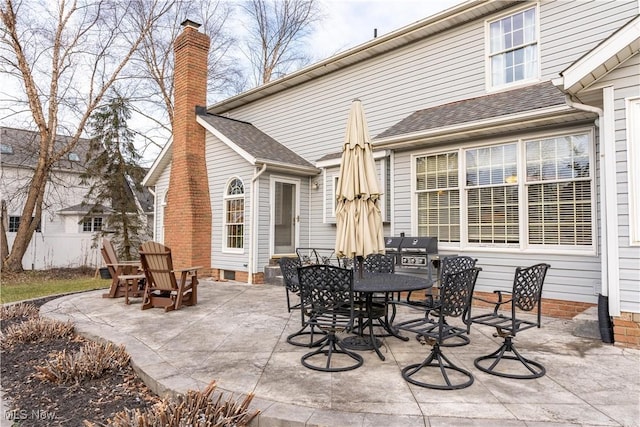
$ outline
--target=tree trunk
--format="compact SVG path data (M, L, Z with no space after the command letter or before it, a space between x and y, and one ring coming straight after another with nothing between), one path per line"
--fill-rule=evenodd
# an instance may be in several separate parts
M2 200L0 203L0 265L8 255L9 251L8 248L7 229L8 219L7 214L6 201Z

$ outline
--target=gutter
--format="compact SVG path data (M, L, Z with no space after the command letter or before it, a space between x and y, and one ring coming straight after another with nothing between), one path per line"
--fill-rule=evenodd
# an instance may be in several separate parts
M603 88L603 109L575 102L566 94L566 103L576 109L597 113L599 118L600 164L600 197L602 233L601 268L602 294L608 298L610 316L620 316L620 310L618 222L616 179L616 163L614 109L614 98L613 87L609 86Z
M263 162L261 169L254 173L251 182L251 189L252 193L251 204L251 221L250 244L248 267L248 283L253 285L253 274L255 270L255 260L256 258L255 253L257 245L255 244L257 239L257 227L258 197L258 189L255 184L258 179L267 169L267 164Z

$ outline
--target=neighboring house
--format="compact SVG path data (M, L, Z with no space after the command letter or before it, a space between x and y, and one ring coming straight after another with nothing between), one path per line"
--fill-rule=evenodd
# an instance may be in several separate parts
M88 140L81 139L74 151L57 163L53 170L44 198L42 220L32 239L23 259L23 269L45 269L57 267L100 266L103 262L99 250L93 238L108 229L109 207L104 207L101 213L85 218L89 210L89 206L83 206L82 202L88 190L87 186L81 184L79 176L84 170ZM27 188L33 176L33 170L37 156L39 137L38 133L32 131L0 127L0 161L1 165L0 178L0 197L7 203L7 236L9 248L12 246L21 218ZM136 196L140 212L144 212L145 220L151 223L153 215L153 202L149 192ZM62 144L69 138L58 135L56 143Z
M296 247L334 247L335 229L334 193L349 107L353 98L360 98L365 109L385 195L382 208L386 235L438 236L440 253L471 255L483 269L475 289L480 292L511 288L515 266L546 262L551 264L543 293L545 313L568 318L597 303L599 294L609 295L609 313L615 317L615 340L640 345L640 175L640 24L638 0L533 2L471 0L252 90L202 109L205 89L194 83L188 92L176 91L176 116L182 122L144 180L156 192L155 238L183 247L191 245L190 254L182 262L210 267L213 276L261 283L265 266L280 256L293 255ZM190 62L175 75L176 87L187 87L207 59L205 37L189 22L176 44L176 67L180 51ZM179 212L189 218L193 227L175 221ZM187 238L180 233L189 226L194 230ZM187 193L194 194L193 200L176 198Z

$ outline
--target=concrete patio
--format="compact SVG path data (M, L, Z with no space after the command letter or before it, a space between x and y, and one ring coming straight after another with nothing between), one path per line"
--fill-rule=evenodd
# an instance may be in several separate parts
M476 382L466 389L449 391L430 390L408 384L400 374L401 367L422 361L430 349L413 338L406 342L395 338L384 338L382 351L387 360L381 361L373 351L362 352L365 365L355 370L338 373L317 372L303 367L299 359L308 349L287 344L286 337L300 327L300 312L287 313L284 288L272 285L258 285L200 280L198 305L167 313L160 309L140 310L140 298L127 307L121 299L103 299L100 291L70 295L49 302L41 308L40 316L72 322L81 335L125 345L135 369L156 393L184 393L190 389L203 389L211 380L217 380L218 389L237 397L250 392L256 394L251 407L262 411L253 425L266 426L556 426L640 426L640 351L621 348L595 340L573 336L570 321L545 318L541 329L525 331L517 337L516 344L521 352L545 366L548 374L537 380L513 380L485 374L473 366L473 359L494 350L501 344L491 327L472 327L469 346L443 349L446 355L473 373ZM399 312L399 319L408 317L410 309Z

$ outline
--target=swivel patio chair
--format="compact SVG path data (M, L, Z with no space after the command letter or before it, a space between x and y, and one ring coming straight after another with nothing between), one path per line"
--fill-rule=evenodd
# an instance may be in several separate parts
M140 252L142 267L147 281L144 292L142 310L154 307L162 307L167 311L180 309L184 305L190 306L197 304L197 287L198 283L197 270L203 267L191 267L183 269L173 269L171 249L159 243L150 241L143 243L140 247ZM175 276L179 274L179 279Z
M389 299L394 297L386 293L382 294L374 294L372 298L370 319L376 319L380 325L386 329L395 315L395 305L391 305L393 313L390 318L388 311L388 305ZM363 265L364 272L369 273L394 273L395 269L395 256L377 253L368 255L364 260ZM358 308L362 308L361 304L364 300L358 295Z
M324 338L324 333L320 331L316 332L314 328L305 324L303 311L301 309L301 301L300 288L298 280L298 268L302 266L298 257L282 257L279 261L279 265L282 273L285 286L288 313L294 310L301 310L302 323L302 327L297 331L287 337L287 342L292 345L308 347L318 345ZM310 338L302 342L296 338L303 336ZM291 301L293 295L300 302L293 304ZM318 340L313 340L316 333L322 337Z
M412 301L407 304L410 307L419 311L422 315L418 317L395 324L394 327L398 329L416 333L416 336L420 341L421 337L418 332L423 331L427 328L437 328L438 322L429 316L434 306L434 300L437 299L440 287L429 289L425 295L425 299L416 301ZM449 274L455 273L475 267L477 260L468 256L448 256L440 259L439 283L443 283L445 277ZM441 347L454 347L466 345L470 342L468 335L470 333L469 310L462 319L466 326L464 329L465 334L459 334L456 327L447 331L454 335L455 339L450 342L443 343Z
M438 319L435 327L427 323L424 329L417 332L424 338L424 342L432 345L431 352L423 362L407 366L401 370L403 378L412 384L428 388L445 390L460 389L470 386L474 381L473 375L468 371L456 365L447 357L443 353L441 349L446 341L466 333L466 329L452 326L446 321L447 318L464 317L470 311L473 291L480 268L475 267L458 272L444 275L438 298L434 302L431 311Z
M504 338L503 344L493 353L475 359L474 365L483 372L503 377L518 379L532 379L542 377L546 371L543 365L522 356L515 347L513 341L517 333L532 328L541 328L541 301L542 289L547 271L550 265L542 263L525 268L521 267L516 268L513 285L512 292L496 290L497 302L475 297L474 299L493 304L494 308L491 313L474 316L468 320L472 323L496 327L496 332L492 336ZM531 311L537 307L537 312L534 319L524 319L522 313ZM510 304L510 315L499 312L502 306ZM504 296L510 293L510 298Z
M328 372L337 372L355 369L363 364L362 356L344 347L337 333L352 329L354 313L353 280L353 271L330 265L319 264L298 268L299 281L302 300L302 310L306 324L310 327L317 327L326 332L326 338L319 348L302 356L301 362L306 368Z
M335 255L334 249L324 248L296 248L296 253L302 265L325 264L337 265L338 261Z

